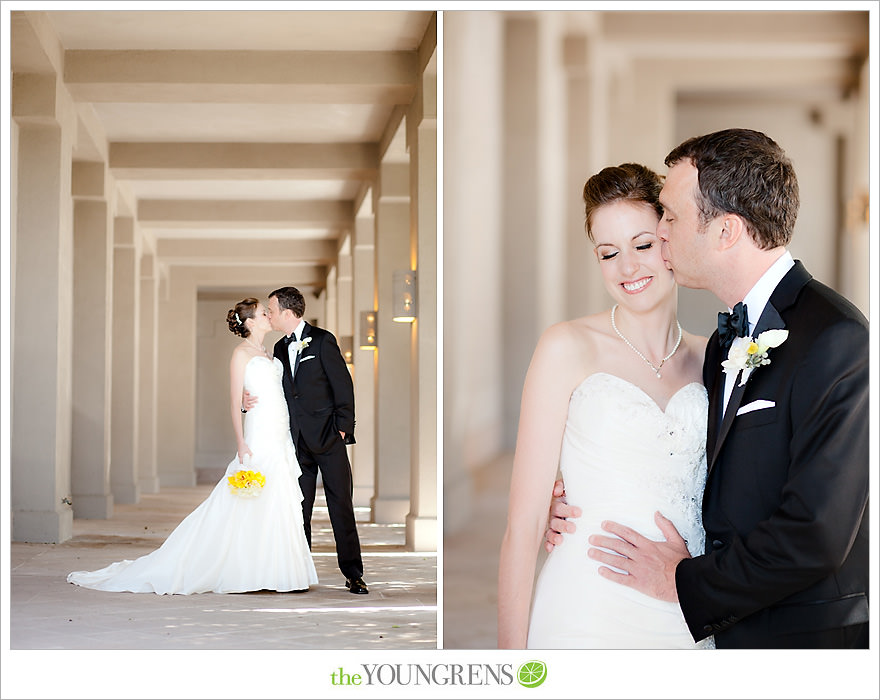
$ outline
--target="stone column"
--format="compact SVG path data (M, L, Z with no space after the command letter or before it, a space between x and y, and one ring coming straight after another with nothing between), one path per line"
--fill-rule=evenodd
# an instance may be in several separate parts
M503 412L501 425L504 446L511 449L515 446L521 395L526 371L540 332L539 323L540 318L539 259L535 232L545 230L540 217L536 194L539 190L540 155L537 135L539 126L540 96L538 83L540 43L537 17L516 14L504 23L504 47L506 59L503 68L503 113L504 120L502 155L502 230L504 234L501 246L501 311L502 351L498 359L502 367Z
M437 162L436 73L425 73L422 78L421 86L410 112L409 150L412 155L411 186L413 232L411 243L417 253L417 319L412 325L414 357L412 368L412 406L414 421L411 455L410 510L406 518L406 548L411 551L437 551L437 399Z
M139 499L137 468L138 448L138 408L139 327L138 304L140 293L138 249L134 221L131 217L114 217L114 224L112 398L112 434L111 489L117 503L136 503Z
M71 479L74 514L76 518L103 519L113 517L113 498L110 487L111 444L111 389L113 238L105 192L105 163L78 162L73 164L74 226L74 300L72 396L72 434Z
M376 489L372 502L374 523L403 523L409 510L411 446L413 424L410 407L412 332L411 325L392 321L392 282L394 271L410 269L412 265L410 241L409 163L387 162L381 165L376 202L376 259L378 298L377 334L378 338L378 379L376 397Z
M361 325L361 312L375 309L375 223L371 205L371 195L368 194L361 212L355 219L352 253L354 314L353 334L354 338L353 349L356 423L355 436L357 442L352 448L353 483L354 487L353 502L356 507L370 506L375 489L376 425L376 349L360 349Z
M335 265L329 268L326 278L326 284L323 299L324 316L325 320L322 325L332 332L338 341L337 296L337 269Z
M443 269L444 279L443 456L444 534L453 534L471 526L472 503L474 499L474 471L494 458L503 447L506 413L503 409L506 349L502 343L504 252L509 245L502 224L503 212L510 206L521 206L508 197L503 169L505 112L502 99L504 13L492 12L449 13L444 19L444 126ZM460 339L480 337L482 357L493 358L488 362L476 359L470 344Z
M598 312L609 307L610 298L607 293L584 225L583 186L588 178L610 163L606 158L608 112L607 107L610 97L608 93L606 71L601 48L596 46L597 40L587 35L573 34L564 40L564 52L567 80L566 183L566 204L564 208L566 220L564 310L566 318L574 318Z
M157 355L157 333L158 279L156 257L153 253L145 253L141 255L140 268L139 328L140 334L138 372L138 425L137 482L141 493L158 493L159 483L156 458L157 436L156 431Z
M350 252L340 252L337 262L337 293L336 297L337 315L337 329L339 337L352 336L353 330L353 265L352 256ZM346 245L346 250L350 251L350 245ZM350 365L351 360L347 359Z
M59 543L71 538L73 516L70 487L73 296L73 216L71 198L72 142L76 132L73 109L56 83L55 75L15 74L12 80L12 117L18 125L14 173L14 244L15 296L11 301L14 323L11 334L12 352L16 364L11 369L10 414L10 505L13 541Z
M345 358L348 369L353 375L354 361L354 342L347 348L351 350L351 356L345 357L342 337L352 337L353 331L353 297L352 262L350 234L346 234L337 259L336 274L336 332L337 340ZM355 444L347 447L352 470L353 485L355 480L354 473L358 470L355 460ZM357 427L357 422L360 417L358 405L355 401L356 439L360 437Z
M177 487L196 485L195 452L196 323L197 298L195 278L192 270L183 266L175 266L170 269L167 279L161 280L158 310L157 403L156 408L157 458L160 487Z

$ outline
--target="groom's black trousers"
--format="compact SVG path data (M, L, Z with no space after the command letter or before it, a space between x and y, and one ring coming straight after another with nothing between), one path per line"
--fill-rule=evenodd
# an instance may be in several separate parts
M297 458L302 471L299 481L303 497L304 530L311 549L311 518L316 494L318 470L320 470L336 547L338 565L345 578L354 579L363 577L363 565L352 500L353 486L351 467L345 445L340 437L327 452L315 455L308 447L300 434L296 447Z

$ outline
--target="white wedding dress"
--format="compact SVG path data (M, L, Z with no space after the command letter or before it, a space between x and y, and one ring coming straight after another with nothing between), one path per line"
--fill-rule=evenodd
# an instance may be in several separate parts
M258 356L249 360L245 368L244 387L260 400L244 417L244 438L253 455L243 465L234 457L223 477L205 501L183 520L158 549L138 559L117 562L97 571L79 571L69 574L67 581L81 586L107 591L151 592L159 594L228 593L264 590L285 591L304 590L319 581L303 529L302 496L298 481L300 473L289 431L288 411L281 384L282 365L280 361ZM264 474L265 484L258 496L246 497L232 493L226 478L240 469L250 469Z
M597 572L601 564L587 556L589 535L602 534L601 521L612 520L633 528L653 540L665 539L653 519L656 510L671 520L684 538L692 555L702 554L705 538L701 517L702 494L706 477L705 447L708 403L705 388L697 382L682 387L669 401L665 412L636 385L608 373L593 373L572 392L559 462L569 504L581 507L583 516L573 519L577 532L564 534L564 542L553 549L540 572L535 589L528 640L528 648L598 648L602 649L713 648L712 637L696 645L691 637L678 604L660 601L603 577Z

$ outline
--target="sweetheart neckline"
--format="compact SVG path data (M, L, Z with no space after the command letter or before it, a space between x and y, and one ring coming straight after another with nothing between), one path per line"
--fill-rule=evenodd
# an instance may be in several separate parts
M253 360L258 359L262 359L266 360L270 362L274 365L276 358L271 358L261 355L255 355L250 358L246 364L246 366L250 364Z
M682 386L672 394L666 403L666 408L661 408L659 404L645 391L640 387L632 382L616 375L607 372L599 371L589 375L580 382L572 393L572 395L592 378L600 376L608 376L633 388L648 400L661 414L666 415L669 406L675 399L680 394L686 389L694 385L703 388L702 383L696 381L690 382Z

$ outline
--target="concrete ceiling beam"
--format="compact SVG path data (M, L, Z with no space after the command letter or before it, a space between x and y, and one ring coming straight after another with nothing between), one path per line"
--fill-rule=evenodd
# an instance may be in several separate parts
M116 177L123 179L322 179L374 179L377 174L379 154L378 143L200 143L112 142L109 150L110 166Z
M233 201L225 200L153 200L147 199L138 201L137 220L147 228L186 228L190 227L205 228L306 228L341 227L351 223L353 219L353 209L351 201L293 201L271 200L266 201L244 200Z
M274 289L283 286L292 285L297 287L302 291L313 291L318 292L326 287L327 266L305 264L293 265L288 263L281 265L220 265L198 266L189 265L177 266L170 266L169 272L173 275L178 271L191 276L200 292L216 291L243 288L265 290L262 294L264 302L266 295ZM233 300L241 298L235 294Z
M311 102L316 103L409 104L418 78L418 54L414 51L299 51L69 50L65 53L64 80L76 100L97 102L156 103L202 103L206 102L247 103Z
M332 240L297 240L195 239L158 239L157 244L157 254L164 262L175 264L199 265L203 264L218 265L229 264L276 265L313 265L325 266L336 262L337 244Z
M724 91L765 92L782 97L791 92L809 90L844 91L853 86L857 78L856 66L848 59L821 59L809 57L793 59L779 59L769 63L759 58L743 57L734 64L722 59L703 59L696 61L685 59L642 59L633 63L636 71L645 70L665 77L680 91L700 91L710 95L718 85L724 85Z
M795 13L786 10L751 12L735 11L654 12L608 11L600 14L603 37L607 41L646 42L650 45L662 40L667 49L672 45L696 45L704 37L706 46L712 49L705 55L710 56L723 45L729 56L728 47L738 43L753 50L757 46L764 46L769 50L778 52L781 45L789 47L793 44L811 45L813 51L824 52L830 46L837 46L840 51L852 52L854 45L856 50L867 52L869 39L865 17L868 12L799 11Z

